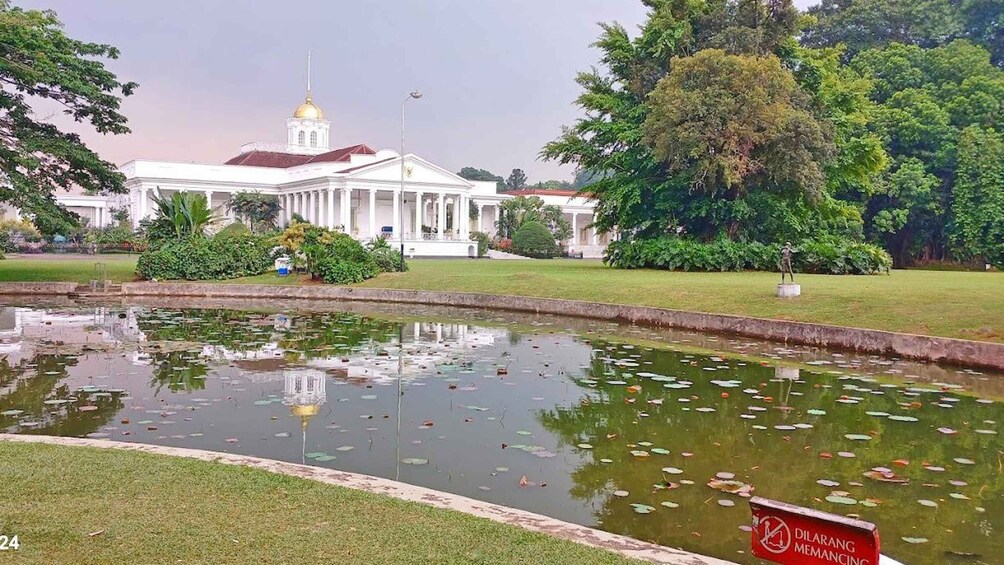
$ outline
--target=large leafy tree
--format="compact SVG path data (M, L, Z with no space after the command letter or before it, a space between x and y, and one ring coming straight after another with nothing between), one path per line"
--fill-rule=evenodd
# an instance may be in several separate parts
M844 197L861 203L865 214L866 232L873 240L883 243L899 265L907 265L918 259L942 259L972 255L954 249L958 238L948 239L948 228L958 173L962 131L973 125L1004 132L1004 72L993 64L986 50L965 40L957 40L929 50L913 45L896 44L864 51L853 58L849 66L873 85L870 97L874 104L872 130L880 137L894 164L869 191L843 193Z
M824 0L807 10L812 23L802 35L802 44L815 47L845 45L850 56L867 49L898 43L930 48L946 44L956 39L968 39L988 49L996 65L1004 65L1004 4L998 0Z
M706 192L693 191L692 179L657 156L650 145L644 143L646 122L651 110L648 97L675 66L703 49L716 48L728 53L755 56L777 55L786 67L798 67L797 48L792 39L797 27L797 12L789 0L721 0L693 2L666 0L643 0L650 12L638 35L633 37L619 24L601 24L602 33L594 46L601 50L600 67L577 75L583 91L577 101L586 115L543 149L542 157L573 165L594 175L587 189L597 202L597 228L606 232L616 226L628 236L645 237L661 234L674 227L691 223L691 231L705 232L702 220L711 214L712 201ZM708 212L695 214L703 206Z
M571 237L572 231L570 223L564 216L560 207L555 205L548 205L538 196L518 196L517 197L506 200L499 205L499 218L496 224L498 234L504 238L512 238L517 231L526 223L535 222L543 224L549 229L556 240L563 241Z
M831 126L813 113L811 98L800 88L791 72L783 68L778 57L731 55L721 50L706 49L693 56L675 61L671 73L659 83L649 97L649 113L644 127L645 141L652 149L654 156L665 164L667 171L685 185L691 194L700 194L703 198L688 199L682 208L691 225L701 225L710 237L724 230L731 239L738 236L740 223L752 214L745 197L754 191L768 191L816 202L821 201L825 185L824 165L833 151Z
M41 224L66 226L80 219L55 202L54 192L77 186L90 193L123 193L124 178L111 163L105 161L84 145L77 134L66 132L33 112L32 103L50 101L58 106L64 115L77 122L88 123L102 134L124 134L129 132L125 117L119 113L121 97L131 95L137 85L131 82L122 82L104 66L102 59L116 59L120 52L110 45L83 42L67 37L54 11L24 10L11 6L9 0L0 0L0 155L0 201L12 205Z
M955 257L965 261L982 260L1004 268L1004 138L996 131L975 126L963 130L959 145L959 159L956 182L952 202L952 220L949 229Z

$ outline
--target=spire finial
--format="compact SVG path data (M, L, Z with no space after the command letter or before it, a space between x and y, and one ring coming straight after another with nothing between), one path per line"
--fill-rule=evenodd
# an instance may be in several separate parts
M308 49L307 64L307 95L309 99L311 90L311 53Z

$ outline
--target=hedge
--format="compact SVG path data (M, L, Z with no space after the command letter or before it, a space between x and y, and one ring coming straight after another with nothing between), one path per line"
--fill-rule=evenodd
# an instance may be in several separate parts
M512 239L512 250L517 254L537 258L552 258L557 254L558 248L553 235L549 229L540 222L528 221L517 230Z
M628 269L646 268L687 271L779 271L781 244L768 244L719 240L707 243L685 238L666 237L655 239L630 241L624 240L612 242L607 248L604 261L613 267ZM793 268L796 272L822 274L873 274L889 270L892 265L891 255L875 245L837 239L803 241L794 247Z
M140 255L137 265L137 273L143 278L149 280L217 280L259 275L271 270L274 265L272 250L275 245L275 238L248 234L227 234L213 237L196 236L179 240L167 241L157 248L148 250Z

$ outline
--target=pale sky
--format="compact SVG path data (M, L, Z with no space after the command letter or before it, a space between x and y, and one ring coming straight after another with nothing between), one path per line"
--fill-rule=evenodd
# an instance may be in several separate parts
M570 179L573 169L536 160L542 145L558 136L562 125L572 124L580 112L572 103L580 91L574 75L596 63L598 52L588 46L598 36L597 22L618 21L632 30L645 19L645 7L637 0L307 0L281 2L242 0L13 0L18 7L55 9L72 38L115 45L123 55L109 66L124 80L139 82L140 89L122 105L134 133L110 138L81 129L85 141L106 159L119 164L135 158L220 163L237 154L242 142L285 140L285 120L305 96L306 51L313 51L313 98L332 122L332 148L364 143L376 149L400 145L400 103L411 89L419 88L426 96L409 104L407 150L455 171L471 165L506 176L513 167L524 168L532 182L553 178ZM795 0L803 8L815 0Z

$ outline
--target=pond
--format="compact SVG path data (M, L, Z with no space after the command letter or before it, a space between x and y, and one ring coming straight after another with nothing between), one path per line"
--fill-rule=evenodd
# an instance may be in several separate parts
M998 422L1004 419L1004 378L976 371L739 339L566 319L459 309L285 302L254 304L219 301L178 308L152 302L101 306L48 302L0 306L0 432L113 439L247 454L380 476L514 507L740 563L758 563L749 553L749 511L744 492L877 522L885 553L906 563L1004 563L1002 449Z

